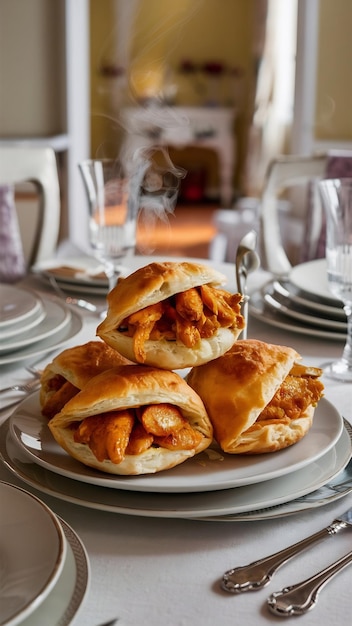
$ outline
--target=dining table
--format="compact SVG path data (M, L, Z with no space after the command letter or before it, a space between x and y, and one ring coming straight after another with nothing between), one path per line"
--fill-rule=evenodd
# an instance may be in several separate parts
M350 551L352 537L347 530L325 538L288 561L279 568L268 585L257 590L240 593L227 593L221 586L222 575L229 569L247 564L278 551L326 527L352 505L352 492L324 505L299 509L281 515L274 510L262 518L228 516L182 517L176 509L184 496L192 503L192 493L178 493L175 499L175 510L161 513L147 507L148 493L140 494L144 504L130 511L115 511L70 498L60 497L26 483L4 464L0 463L0 480L19 486L36 495L77 533L87 552L90 570L89 585L85 599L72 623L76 626L100 626L109 622L124 626L226 626L240 625L253 626L279 623L280 619L269 610L267 599L272 593L310 577ZM249 315L247 331L250 338L292 347L300 354L305 365L320 367L327 360L341 356L343 341L290 331ZM333 578L321 592L314 608L303 615L294 617L296 624L315 626L326 624L344 625L352 622L351 570L346 568ZM324 398L352 426L352 385L329 380L323 376ZM1 387L16 383L27 382L32 378L26 367L33 365L40 370L54 358L55 351L35 358L0 366ZM96 339L96 328L100 321L95 313L75 308L82 320L82 326L78 333L68 341L64 348L81 344ZM35 274L30 274L16 285L52 296L52 288ZM225 274L230 291L236 289L234 264L203 260ZM249 294L267 281L270 275L259 268L248 279ZM0 427L17 407L7 408L8 397L0 397ZM149 263L154 257L140 257L133 259L136 267ZM94 294L90 299L99 304L104 303L104 296ZM308 482L310 468L308 464L305 469ZM176 262L185 258L167 258ZM138 492L133 495L138 503ZM203 498L212 497L211 491ZM56 626L48 622L45 626Z

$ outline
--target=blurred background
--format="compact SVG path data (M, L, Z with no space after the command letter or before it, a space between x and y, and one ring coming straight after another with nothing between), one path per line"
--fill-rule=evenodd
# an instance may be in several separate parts
M128 0L0 0L0 142L23 142L54 146L59 166L62 201L61 237L75 237L80 228L83 191L76 163L87 157L117 156L129 146L157 143L167 144L173 162L189 172L181 188L180 203L231 207L238 198L260 196L266 169L272 157L282 154L308 154L332 148L352 146L352 50L349 44L352 19L352 3L348 0ZM231 186L230 193L222 194L221 172L228 168ZM186 119L191 110L192 134ZM147 112L141 121L136 113ZM226 141L221 139L225 123Z

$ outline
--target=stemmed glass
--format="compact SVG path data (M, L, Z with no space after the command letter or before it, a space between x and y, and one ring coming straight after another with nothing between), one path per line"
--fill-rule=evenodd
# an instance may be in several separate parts
M154 148L137 150L133 157L124 163L120 160L106 159L89 159L78 164L87 195L89 212L89 239L94 255L104 266L109 282L109 292L114 288L118 279L127 269L124 265L128 259L135 252L137 231L137 221L141 215L150 228L155 219L165 220L168 213L172 212L176 203L180 180L187 173L182 169L173 165L166 150L160 146Z
M330 378L345 382L352 382L352 179L326 179L319 182L319 187L326 218L326 248L327 274L329 289L333 295L342 300L347 319L347 339L341 358L324 366L324 373Z
M89 211L89 240L95 257L103 264L109 283L109 291L115 287L118 278L124 271L123 261L135 251L138 207L134 206L129 195L129 179L119 161L110 159L91 159L79 163L79 169L82 175L87 195Z

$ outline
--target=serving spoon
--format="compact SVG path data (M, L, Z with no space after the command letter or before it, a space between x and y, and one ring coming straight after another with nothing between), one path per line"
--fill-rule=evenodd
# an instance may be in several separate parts
M249 297L247 289L247 281L248 275L260 267L260 261L259 256L255 250L257 239L257 233L253 230L251 230L243 237L239 244L236 255L236 274L237 288L243 297L242 311L245 322L245 327L242 332L242 338L247 339L248 317L248 307Z

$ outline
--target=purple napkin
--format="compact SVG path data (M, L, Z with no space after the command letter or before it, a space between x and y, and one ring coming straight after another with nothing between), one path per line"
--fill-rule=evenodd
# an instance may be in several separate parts
M11 185L0 185L0 282L9 283L15 282L21 278L26 274L26 267L16 211L14 196L14 187Z

